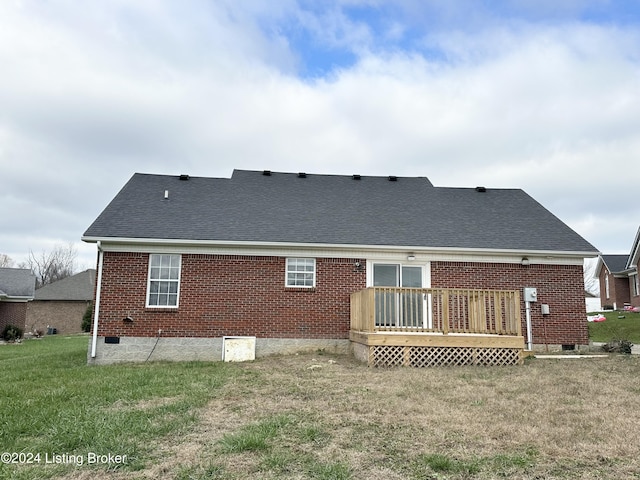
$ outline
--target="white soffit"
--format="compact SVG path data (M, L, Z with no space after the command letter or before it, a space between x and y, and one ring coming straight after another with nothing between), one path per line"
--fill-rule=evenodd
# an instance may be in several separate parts
M377 260L397 260L411 255L415 256L415 262L439 261L460 262L520 263L525 256L531 265L539 264L560 265L582 265L585 259L594 255L583 252L534 251L529 252L513 251L430 248L409 246L331 245L309 244L262 244L250 242L240 244L163 240L121 239L82 239L86 241L100 240L102 250L107 252L168 253L251 256L276 256L280 257L301 256L320 258L347 258Z

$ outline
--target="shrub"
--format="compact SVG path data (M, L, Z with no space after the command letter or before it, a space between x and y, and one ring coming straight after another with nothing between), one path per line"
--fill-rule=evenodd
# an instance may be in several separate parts
M12 325L7 325L2 332L2 337L5 341L9 342L13 342L23 337L23 330L19 327Z
M613 352L618 353L631 354L633 343L627 340L623 339L613 339L612 341L603 345L602 349L607 352Z
M91 328L92 315L93 311L93 304L90 302L87 307L84 314L82 319L82 323L81 327L83 332L90 332Z

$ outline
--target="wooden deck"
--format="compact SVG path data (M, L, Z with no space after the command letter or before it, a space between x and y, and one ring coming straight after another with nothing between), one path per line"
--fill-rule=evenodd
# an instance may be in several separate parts
M521 362L524 348L524 339L521 332L520 295L518 291L462 289L439 289L372 287L351 294L351 323L350 338L355 356L371 366L384 366L489 365L513 365Z

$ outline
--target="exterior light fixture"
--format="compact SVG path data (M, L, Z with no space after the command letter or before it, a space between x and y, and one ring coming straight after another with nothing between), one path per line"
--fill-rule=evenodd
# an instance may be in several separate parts
M417 258L416 257L414 254L410 254L407 256L407 260L409 261L413 261Z
M523 266L527 266L530 265L530 259L529 261L528 257L523 257L521 261L521 265Z

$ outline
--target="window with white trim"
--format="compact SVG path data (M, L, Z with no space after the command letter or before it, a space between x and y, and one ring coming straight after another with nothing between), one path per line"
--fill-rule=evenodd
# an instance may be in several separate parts
M149 267L147 297L147 307L174 308L178 307L179 290L180 284L181 256L176 254L150 254L149 259Z
M632 287L632 296L636 296L640 295L640 291L639 278L637 274L631 274L630 278Z
M605 298L609 299L610 297L609 277L609 276L610 275L606 274L605 279Z
M286 281L285 285L288 287L292 287L311 288L315 287L315 283L316 263L314 258L286 258Z

